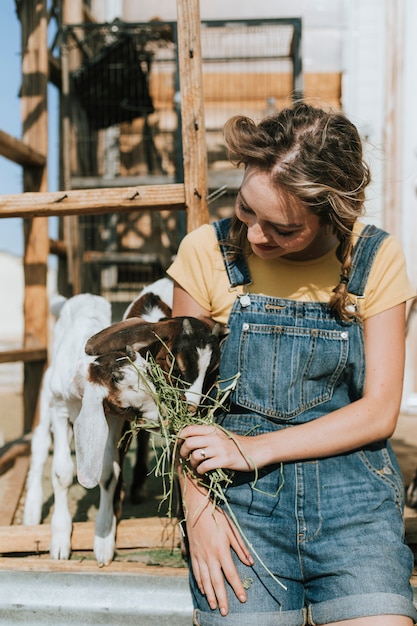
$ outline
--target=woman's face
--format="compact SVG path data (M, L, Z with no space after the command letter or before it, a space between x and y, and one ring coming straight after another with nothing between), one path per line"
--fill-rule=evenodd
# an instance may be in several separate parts
M266 260L283 257L294 260L307 260L319 257L325 254L337 244L337 237L321 224L319 218L306 205L296 198L282 191L272 182L270 173L249 166L245 172L244 178L236 200L235 211L237 218L247 226L247 237L253 253L259 257Z

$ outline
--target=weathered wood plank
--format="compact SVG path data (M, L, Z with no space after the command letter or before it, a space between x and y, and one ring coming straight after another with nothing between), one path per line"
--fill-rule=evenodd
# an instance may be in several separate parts
M168 549L178 546L180 538L179 527L174 519L154 517L150 518L122 520L118 524L116 544L118 549L164 548ZM0 553L27 553L48 552L51 535L51 529L49 524L43 524L36 526L26 526L20 525L0 527ZM73 524L73 530L71 543L73 551L93 550L95 522L79 522Z
M202 80L202 60L200 34L200 21L199 0L177 0L178 52L178 57L180 77L182 136L185 193L187 210L187 232L209 221L209 216L207 198L208 182L207 177L207 152L204 113L204 102Z
M47 41L48 29L46 3L38 0L27 0L20 8L22 64L21 100L22 122L22 141L34 150L46 155L48 151L48 126L47 103L48 69L48 46ZM23 263L25 280L24 299L24 348L32 348L47 345L49 313L47 289L47 264L49 249L48 220L42 218L24 219L23 225L24 237L24 250ZM24 432L30 432L39 410L39 389L44 367L42 363L34 361L24 363ZM23 192L46 192L48 188L47 163L40 167L23 166Z
M89 215L114 212L124 212L151 209L160 210L167 209L174 210L185 209L184 185L180 184L172 185L157 185L130 187L81 190L73 190L53 192L28 192L20 194L0 195L0 217L19 217L50 216L79 215L84 214Z
M21 443L11 447L9 451L0 458L0 474L2 474L5 463L9 462L12 466L8 473L8 480L2 501L2 506L0 510L0 526L6 526L12 524L25 484L30 460L29 454L30 450L30 443Z
M102 576L109 575L162 576L188 577L188 570L186 567L182 568L151 566L141 563L124 561L120 562L114 561L105 567L99 568L95 561L82 558L74 558L68 561L63 560L59 561L39 556L22 558L18 557L10 557L0 558L0 571L10 571L45 572L68 573L91 573Z
M6 350L2 350L0 353L0 363L20 362L24 362L45 361L47 358L47 348L45 347L43 348L26 348Z
M15 163L24 166L40 166L42 167L46 165L46 157L35 150L19 139L13 137L0 129L0 155Z

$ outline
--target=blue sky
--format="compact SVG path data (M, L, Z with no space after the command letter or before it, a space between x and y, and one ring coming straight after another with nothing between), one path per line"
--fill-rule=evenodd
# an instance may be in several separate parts
M17 138L21 138L22 132L20 102L18 95L20 86L21 67L20 50L20 25L16 13L14 0L0 0L0 56L2 60L0 64L0 84L2 88L0 92L0 129ZM6 251L14 254L21 255L23 251L23 237L21 220L17 218L5 218L0 220L0 251ZM0 156L0 194L12 194L22 192L22 168ZM52 157L58 140L53 127L56 117L55 89L50 87L49 110L52 122L49 131L50 154L49 173L49 190L57 190L56 174L56 159ZM50 230L54 231L56 220L50 220Z

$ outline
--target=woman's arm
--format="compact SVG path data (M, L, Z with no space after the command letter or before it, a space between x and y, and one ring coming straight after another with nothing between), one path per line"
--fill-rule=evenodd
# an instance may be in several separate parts
M182 431L185 441L181 448L181 455L190 457L191 463L201 473L220 467L236 470L247 470L249 465L260 467L273 463L318 458L340 454L389 437L394 433L398 417L402 393L405 351L405 304L400 304L364 321L364 331L366 362L366 376L364 394L362 398L316 420L272 433L252 437L228 436L219 429L211 426L188 427ZM207 458L202 461L201 454L195 452L203 448Z
M214 609L218 606L222 615L226 615L228 611L228 604L225 583L226 579L241 602L246 602L246 593L233 561L231 553L231 548L245 565L253 566L253 559L235 526L224 512L217 508L213 510L213 505L208 498L207 491L199 485L188 475L184 477L179 470L179 479L186 519L187 535L193 572L200 591L205 594L210 607ZM172 316L211 317L210 311L203 308L185 291L175 282Z

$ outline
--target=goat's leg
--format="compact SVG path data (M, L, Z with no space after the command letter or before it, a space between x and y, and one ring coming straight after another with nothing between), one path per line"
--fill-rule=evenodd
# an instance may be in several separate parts
M73 481L74 473L74 464L71 455L72 427L65 402L56 403L52 421L54 438L54 449L52 467L52 481L54 493L54 511L51 522L51 537L50 554L52 559L69 559L71 550L72 521L68 505L68 490Z
M43 471L49 452L51 445L51 412L50 405L52 398L49 388L48 370L45 374L41 393L40 404L40 421L33 433L31 445L31 462L28 476L23 521L23 525L35 525L40 524L41 520L43 499L43 489L42 485Z
M109 429L103 464L103 469L100 484L100 504L96 519L94 546L94 551L97 562L100 567L107 565L112 561L115 552L117 519L114 509L114 497L117 484L120 477L121 469L118 446L122 431L123 421L120 417L109 415L108 420Z
M417 508L417 470L416 472L406 491L406 504L411 508Z
M136 451L135 464L133 470L132 482L130 492L130 499L133 504L140 504L146 497L146 481L148 472L149 450L149 445L150 433L144 430L140 430L137 434L136 441L137 446Z

